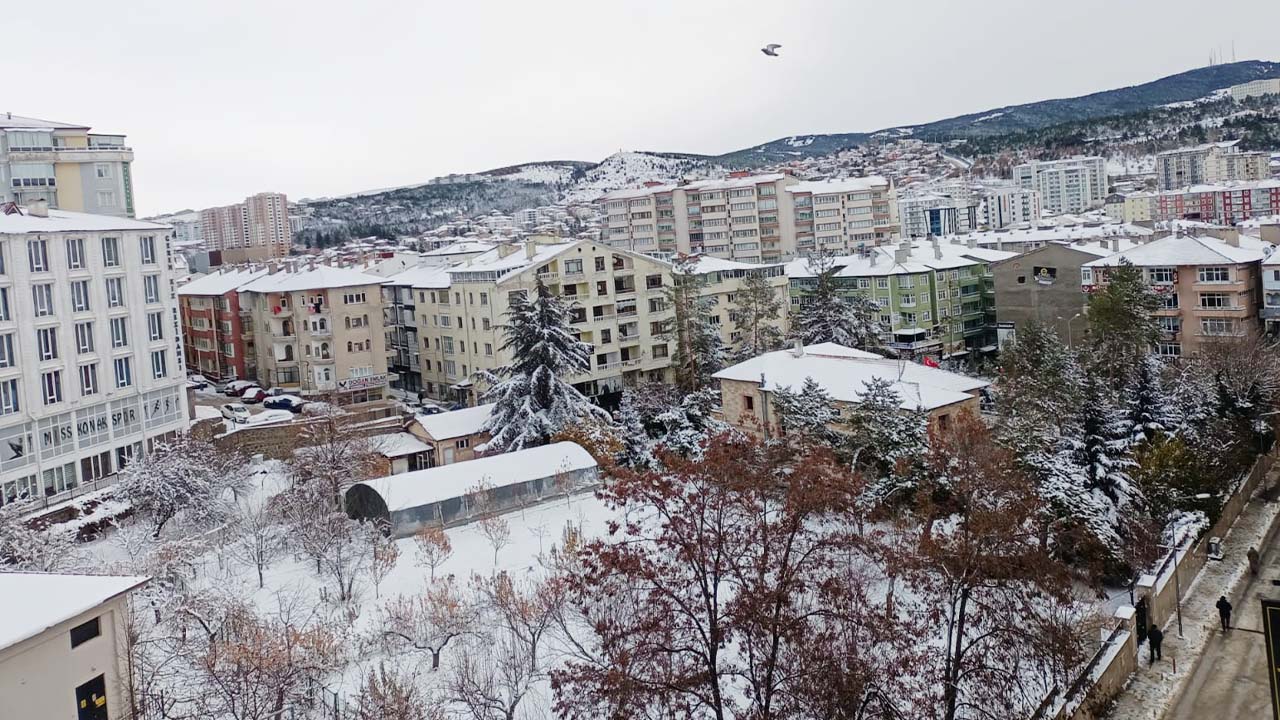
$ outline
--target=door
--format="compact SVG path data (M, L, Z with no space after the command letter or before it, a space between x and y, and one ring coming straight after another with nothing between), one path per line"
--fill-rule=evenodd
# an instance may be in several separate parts
M450 447L443 450L444 455L443 464L447 465L454 463L454 448Z
M100 675L76 688L77 716L78 720L108 720L107 698L105 692L105 682L104 675Z
M1137 601L1135 608L1135 623L1137 635L1137 643L1140 644L1145 641L1149 627L1148 604L1147 597Z

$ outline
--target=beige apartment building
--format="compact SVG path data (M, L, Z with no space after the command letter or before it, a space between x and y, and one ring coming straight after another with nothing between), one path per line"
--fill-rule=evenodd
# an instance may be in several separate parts
M896 190L892 183L883 176L836 180L800 182L785 188L793 209L796 255L805 256L818 250L840 254L848 254L886 243L900 233Z
M228 264L267 260L287 256L291 245L292 234L288 218L288 198L282 193L266 192L247 197L244 202L201 210L199 214L202 241L206 250L222 252L222 263Z
M124 217L134 217L133 186L131 172L133 150L125 145L125 136L94 133L86 126L30 118L0 113L0 202L14 201L25 206L44 200L50 208L86 213Z
M1270 153L1258 151L1246 152L1238 149L1239 140L1229 140L1170 150L1158 153L1156 157L1156 172L1160 189L1167 190L1202 184L1257 181L1267 179L1270 175Z
M382 285L385 280L347 267L316 266L290 269L273 268L237 288L243 331L251 334L256 380L265 387L279 387L306 396L331 396L341 404L381 399L389 382L384 327Z
M0 573L0 597L5 598L0 618L0 693L6 718L27 718L45 720L112 720L134 716L129 690L126 641L127 595L149 581L144 577L74 575L45 573Z
M1161 355L1178 356L1196 353L1203 344L1224 338L1241 337L1260 330L1260 310L1262 303L1261 262L1266 255L1264 242L1229 232L1226 241L1215 237L1186 235L1179 233L1085 263L1081 269L1081 283L1085 293L1093 292L1108 283L1108 274L1124 260L1141 269L1148 283L1164 302L1157 314L1164 333L1157 350Z
M512 361L509 353L502 350L508 305L514 293L531 292L539 280L573 304L569 324L576 337L592 346L591 369L569 380L590 398L618 392L623 386L644 381L670 381L671 342L664 336L672 314L664 289L671 285L672 265L668 261L586 240L565 242L533 241L504 245L447 270L448 285L444 287L439 274L409 271L415 278L390 277L388 291L404 293L405 280L412 290L410 307L401 298L396 314L415 318L416 358L411 353L407 362L417 365L418 388L428 397L474 405L484 388L476 386L476 373L493 370ZM713 299L712 322L720 326L725 344L738 342L733 330L734 300L748 273L763 273L777 292L785 313L786 281L783 265L757 265L704 257L696 268L705 281L704 293ZM785 333L785 316L777 322Z

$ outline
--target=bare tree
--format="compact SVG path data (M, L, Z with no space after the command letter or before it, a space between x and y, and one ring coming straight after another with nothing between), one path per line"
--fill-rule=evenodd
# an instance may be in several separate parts
M431 700L419 685L416 673L406 670L399 666L388 667L387 663L379 663L377 670L370 670L362 681L359 691L348 707L344 720L443 720L445 716L442 709Z
M508 573L502 572L489 578L475 576L473 582L488 609L495 614L513 642L518 643L522 655L529 659L532 671L539 671L538 663L539 651L545 636L555 625L558 613L568 599L568 583L562 578L554 576L544 579L513 580Z
M380 583L395 567L398 561L400 553L394 539L389 536L385 523L377 522L368 522L365 528L371 550L370 572L375 589L375 598L380 596Z
M265 587L264 573L266 568L284 554L286 546L286 534L277 514L264 504L246 500L240 503L240 512L237 537L227 548L228 554L234 559L252 566L256 569L259 588Z
M510 524L498 514L487 514L479 520L478 525L479 530L493 548L494 554L494 568L496 569L499 551L510 543L512 535Z
M416 533L414 537L417 548L418 565L429 567L431 580L435 580L435 571L450 558L453 552L452 545L447 534L442 528L429 526L423 528Z
M121 470L117 495L151 520L154 537L158 538L165 525L182 512L188 525L209 525L221 522L234 513L235 495L247 486L246 464L238 454L221 450L188 434L180 434L170 441L156 444L152 451L136 457Z
M291 467L295 485L300 483L317 485L335 505L340 506L344 489L351 484L371 477L380 465L377 441L362 435L353 429L343 410L333 407L314 416L300 436L301 447L296 451Z
M411 648L430 653L432 671L439 669L441 652L452 641L474 631L476 619L475 607L462 594L453 580L449 578L429 585L423 593L411 596L402 596L387 603L383 611L383 634L385 638L406 642Z
M483 639L470 644L451 666L447 679L447 695L452 704L462 711L463 716L476 720L514 720L520 705L540 676L532 670L532 665L517 641L513 641L510 637L500 636L497 640Z
M51 572L64 569L74 562L75 533L57 526L45 526L26 517L25 513L35 509L30 502L13 502L0 508L0 570L34 570L44 572Z

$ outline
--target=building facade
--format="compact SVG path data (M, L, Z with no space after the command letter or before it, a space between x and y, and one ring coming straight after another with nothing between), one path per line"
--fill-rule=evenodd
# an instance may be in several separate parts
M23 212L0 216L0 492L6 502L22 497L56 499L83 484L107 479L155 439L187 428L188 417L182 347L172 276L168 227L119 217L76 213L32 207Z
M1109 273L1124 260L1140 269L1149 285L1161 298L1163 305L1157 312L1163 335L1157 349L1161 355L1176 356L1196 353L1204 344L1225 338L1242 337L1261 329L1262 287L1261 262L1267 255L1268 247L1256 239L1231 233L1225 241L1215 237L1186 235L1178 233L1126 251L1088 262L1081 269L1081 283L1085 294L1107 285Z
M206 250L222 251L225 263L268 260L287 256L292 242L292 232L289 220L287 198L283 193L265 192L248 197L243 203L204 209L199 212L199 223L202 240Z
M1263 180L1254 182L1219 185L1199 185L1183 189L1158 193L1154 205L1155 219L1159 221L1180 220L1197 220L1222 225L1233 225L1254 218L1280 214L1280 180Z
M251 317L241 311L238 287L267 272L263 269L221 269L182 286L177 291L187 370L217 382L256 377L256 348Z
M1166 151L1156 154L1156 173L1160 189L1167 190L1195 185L1264 180L1270 176L1269 153L1257 151L1245 152L1239 149L1237 139Z
M899 209L896 190L890 181L880 175L861 178L801 182L787 187L786 193L789 197L795 224L795 252L781 259L808 255L819 250L826 252L851 253L888 242L900 233Z
M1014 180L1020 188L1038 191L1043 209L1053 213L1075 213L1101 206L1109 190L1104 158L1098 157L1079 157L1054 161L1033 161L1015 166L1012 171Z
M124 136L89 133L90 127L22 117L7 113L0 117L0 201L30 204L43 200L53 209L125 217L134 217L133 185L131 173L132 149L126 146Z

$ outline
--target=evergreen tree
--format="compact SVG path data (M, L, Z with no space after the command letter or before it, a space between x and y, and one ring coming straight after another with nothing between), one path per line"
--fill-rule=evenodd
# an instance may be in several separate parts
M637 406L635 389L629 387L624 390L622 400L615 417L619 430L622 447L617 457L618 464L638 470L645 470L654 466L655 462L653 451L654 442L650 437L643 421L640 410Z
M1165 390L1162 375L1162 363L1157 355L1149 354L1139 365L1129 392L1129 403L1130 438L1132 443L1154 440L1159 435L1170 432L1176 427L1177 421L1169 395Z
M996 429L998 439L1026 463L1031 454L1043 454L1054 449L1075 415L1079 404L1082 378L1076 357L1051 328L1036 322L1018 329L1014 341L1000 353L999 380L992 389L1000 415Z
M778 326L782 311L782 302L776 289L770 285L762 272L752 272L745 277L740 290L736 293L734 329L741 336L733 356L739 360L746 360L777 349L783 344L783 335Z
M772 393L772 405L775 413L774 422L787 439L800 444L818 444L841 450L845 438L831 426L840 420L840 415L829 393L809 376L797 392L788 387L779 388Z
M654 418L654 422L662 429L657 441L659 447L690 458L700 457L706 442L713 436L728 430L728 426L714 417L713 412L719 401L719 393L715 388L705 387L701 390L685 394L679 403Z
M927 414L920 408L904 409L902 396L894 389L891 381L881 378L865 381L857 403L852 405L845 418L849 450L855 467L865 470L874 478L883 479L892 478L896 487L909 482L914 475L914 467L923 456L927 445L928 427Z
M809 257L808 266L817 276L813 291L803 296L792 325L792 337L799 340L805 345L830 342L862 350L873 351L881 348L880 335L884 330L878 319L880 307L873 300L861 293L848 300L839 294L836 276L839 268L835 266L833 257L826 253Z
M1107 268L1107 284L1089 297L1087 312L1089 323L1089 339L1098 363L1091 369L1124 386L1131 382L1143 360L1160 338L1160 327L1154 312L1162 306L1161 300L1145 281L1142 270L1122 259L1118 266Z
M716 315L716 308L712 298L704 293L707 278L696 273L697 257L681 256L674 261L672 271L672 286L663 290L673 311L673 318L665 336L676 344L671 356L676 386L688 393L711 384L711 375L724 366L726 352L720 337L719 328L712 320Z
M567 322L569 308L564 300L552 294L539 278L531 299L527 293L517 293L509 306L502 350L509 351L513 361L492 373L484 372L481 377L492 385L483 399L496 405L483 429L491 434L491 440L477 448L483 451L507 452L546 444L554 434L582 420L591 418L609 421L608 414L585 397L563 378L586 372L590 366L590 348L569 333Z

